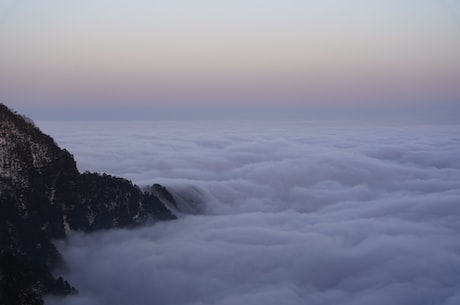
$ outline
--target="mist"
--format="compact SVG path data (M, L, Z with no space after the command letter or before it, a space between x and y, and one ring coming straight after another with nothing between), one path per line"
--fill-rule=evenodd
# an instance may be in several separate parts
M66 262L66 266L57 271L79 289L78 295L63 298L47 297L46 304L317 304L459 304L460 298L460 134L459 125L437 125L363 124L291 121L285 122L196 122L38 122L39 126L75 155L79 169L104 172L127 178L142 186L158 183L165 185L178 200L178 220L152 224L132 230L111 230L88 235L76 232L67 240L56 242Z

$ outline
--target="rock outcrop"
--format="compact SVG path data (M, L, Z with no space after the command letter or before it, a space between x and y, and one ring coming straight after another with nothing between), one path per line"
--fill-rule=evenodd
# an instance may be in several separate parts
M50 240L65 238L73 231L91 232L95 230L138 225L148 220L170 220L176 218L155 194L145 192L127 180L104 174L78 172L74 158L67 150L59 148L52 138L42 133L31 120L12 111L4 105L0 103L0 304L43 304L42 297L46 293L63 294L72 293L76 291L70 284L60 277L56 279L50 272L62 261L60 255ZM165 188L158 186L162 191L162 196L169 200L174 200Z

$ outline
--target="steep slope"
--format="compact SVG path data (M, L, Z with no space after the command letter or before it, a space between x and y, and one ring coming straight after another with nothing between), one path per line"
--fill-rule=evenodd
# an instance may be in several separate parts
M73 230L88 232L96 230L137 225L149 219L158 220L168 220L176 218L155 195L144 192L127 180L104 174L89 173L79 174L72 155L67 151L58 147L52 138L42 133L29 119L13 112L4 105L0 103L0 304L42 304L42 295L48 293L71 293L75 291L64 279L53 277L50 271L61 261L60 255L49 239L64 238Z

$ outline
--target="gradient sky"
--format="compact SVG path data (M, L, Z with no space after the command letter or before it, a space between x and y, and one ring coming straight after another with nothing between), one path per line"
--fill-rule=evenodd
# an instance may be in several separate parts
M242 112L281 114L314 107L338 108L350 105L368 105L457 103L460 98L460 2L456 0L335 0L318 1L298 0L234 0L230 1L206 0L131 1L111 0L40 0L0 0L0 101L35 118L127 118L163 116L180 113L184 116L217 111L236 116Z

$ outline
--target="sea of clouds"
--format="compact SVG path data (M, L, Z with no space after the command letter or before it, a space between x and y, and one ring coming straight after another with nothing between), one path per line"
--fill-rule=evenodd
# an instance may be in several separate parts
M275 304L432 305L458 305L460 299L460 126L395 125L312 122L158 122L38 122L38 126L55 138L58 144L74 154L80 170L105 172L130 179L141 186L162 183L179 199L178 220L160 223L132 230L111 230L87 235L76 233L69 240L56 242L67 263L67 267L57 271L79 289L79 295L63 298L47 297L46 304L80 305L173 304L205 305Z

